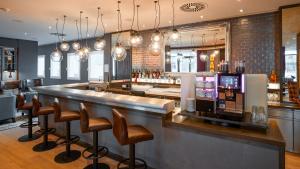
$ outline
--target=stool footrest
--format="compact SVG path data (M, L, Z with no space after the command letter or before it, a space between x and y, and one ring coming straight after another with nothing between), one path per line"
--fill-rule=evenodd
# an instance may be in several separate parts
M57 131L56 130L55 128L48 128L47 132L46 129L41 129L36 131L35 134L39 135L43 135L47 133L48 134L53 134Z
M135 158L135 163L136 161L135 166L135 168L138 169L146 169L148 168L147 164L144 160L139 158ZM126 159L125 159L119 162L117 166L117 169L129 169L129 163L130 159L128 158ZM126 166L123 167L119 167L123 164Z
M80 137L75 135L71 135L70 141L68 142L66 141L66 137L65 136L61 137L59 137L56 141L57 145L61 145L72 144L77 143L80 139ZM61 141L62 140L64 141Z
M103 146L98 146L97 157L92 151L93 147L91 146L89 147L88 147L85 149L84 150L82 153L82 157L89 160L98 159L103 157L107 155L109 152L108 148ZM87 156L86 152L90 152L89 156L88 154Z
M23 128L29 128L30 127L29 122L24 122L26 123L23 123L18 127ZM39 125L40 123L38 121L34 121L34 123L33 121L31 127L34 127Z

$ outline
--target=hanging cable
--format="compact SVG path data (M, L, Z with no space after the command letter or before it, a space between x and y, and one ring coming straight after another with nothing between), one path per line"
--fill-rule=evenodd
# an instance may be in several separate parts
M154 28L152 29L156 29L157 27L156 28L157 22L158 13L157 10L157 2L159 1L154 1L155 9L155 17Z
M121 18L120 5L121 1L118 1L118 7L117 5L118 9L117 7L118 21L118 30L117 43L119 42L120 32L121 34L122 28L122 22Z
M80 42L83 43L82 38L83 40L82 33L82 15L83 11L80 11Z
M64 32L64 30L66 18L68 16L64 15L63 18L64 16L63 23L61 37L62 35L62 41L64 41L64 35L65 37Z
M172 1L172 6L173 20L172 19L173 26L173 30L175 27L175 0Z
M78 22L76 19L75 21L77 33L77 41L78 41L80 37L79 38L80 34L79 36Z
M161 15L160 1L158 0L158 4L157 2L158 6L158 23L157 27L158 29L160 25Z
M139 25L139 9L140 5L135 6L137 7L137 30L139 31L140 30Z
M86 42L86 47L89 45L87 45L88 31L88 17L86 17L86 40L85 38Z
M133 30L134 23L135 19L135 3L136 5L135 0L131 1L133 2L133 15L131 27L131 30Z
M58 23L59 19L57 17L56 19L56 32L58 40L58 42L56 42L56 49L58 49L58 46L57 45L60 40L58 29Z
M105 34L105 27L103 21L103 13L101 13L101 22L103 30L103 37Z
M94 38L95 38L98 30L99 19L100 15L100 7L98 7L97 10L98 10L97 13L97 19L96 26L94 34Z

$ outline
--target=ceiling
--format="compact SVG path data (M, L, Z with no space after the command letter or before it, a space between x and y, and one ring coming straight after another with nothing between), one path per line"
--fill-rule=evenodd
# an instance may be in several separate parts
M75 19L78 19L80 10L84 11L83 17L89 16L89 33L92 37L96 25L97 11L97 6L101 7L104 15L103 18L107 32L114 32L117 28L117 17L116 13L117 5L117 0L43 0L0 0L0 8L8 9L0 12L0 36L3 37L33 40L39 41L39 45L51 43L55 42L57 38L48 34L55 31L55 21L58 16L62 21L63 15L67 15L67 22L65 27L65 31L67 35L65 39L70 40L77 38L75 23ZM279 6L299 3L299 0L175 0L175 24L183 24L206 21L260 13L268 12L277 10ZM155 12L154 11L154 4L152 0L136 0L140 6L140 25L141 29L149 29L153 28ZM160 26L168 26L172 25L172 9L171 0L160 0L161 10L161 22ZM123 0L121 4L121 8L123 23L123 29L130 29L132 14L132 0ZM180 6L186 3L195 2L206 2L207 8L198 12L184 12L180 10ZM82 30L85 32L85 22ZM61 29L61 21L58 28Z
M296 44L297 34L300 33L300 6L297 7L289 8L283 10L282 15L282 42L283 46L285 46L286 53L293 54L293 53L296 54L297 52Z

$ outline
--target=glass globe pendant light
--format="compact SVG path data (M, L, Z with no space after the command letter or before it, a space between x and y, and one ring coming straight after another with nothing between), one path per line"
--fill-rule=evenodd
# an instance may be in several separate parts
M68 51L69 51L70 46L67 42L63 41L60 45L60 49L65 52Z
M162 33L160 32L158 28L159 28L160 22L160 7L159 0L158 1L154 1L155 5L155 22L154 26L155 32L152 34L151 39L152 42L162 42L164 38Z
M130 41L130 45L134 47L136 47L140 46L143 42L143 38L139 32L140 28L139 30L139 9L140 5L136 5L137 11L137 31L133 31L131 32ZM131 30L133 30L134 21L135 17L135 0L133 0L133 17L132 21Z
M171 35L171 40L173 41L177 41L179 39L179 35L180 36L178 31L175 27L175 0L172 0L172 5L173 19L172 23L173 25L173 29Z
M60 47L61 51L65 51L63 52L69 51L70 45L65 41L64 40L64 35L65 37L64 30L65 23L66 17L66 15L64 15L63 24L61 36L62 35L63 42L62 40L62 44L61 42Z
M97 38L95 43L94 44L94 49L98 51L103 50L106 45L106 41L105 40L101 38ZM97 23L95 31L94 37L96 37L96 35L98 28L98 23L100 15L100 7L96 8L98 9ZM101 22L103 30L103 37L105 34L105 28L103 22L103 15L101 12Z
M77 54L79 55L81 61L83 62L87 61L89 57L90 49L88 46L87 42L88 32L88 17L86 17L86 24L87 22L86 29L86 36L85 40L86 42L85 47L81 48Z
M55 62L61 62L63 58L63 56L60 50L58 49L57 42L56 43L56 47L52 53L50 55L51 60ZM58 40L59 42L60 40L58 30L58 17L56 20L56 32Z
M156 56L161 54L161 46L159 42L153 42L149 45L149 49L151 54Z
M173 41L177 41L179 38L179 34L178 30L174 28L172 31L171 36L171 40Z
M76 41L72 43L72 48L77 51L77 50L81 49L79 48L81 47L79 41L78 43L79 39L79 33L77 20L75 20L77 33L77 40Z
M127 54L126 50L123 45L119 42L120 33L119 31L116 44L112 50L112 55L114 59L114 60L118 61L122 61L126 59ZM120 5L121 1L118 1L118 11L117 9L118 15L118 30L122 31L121 19L123 18L121 18Z
M112 51L112 55L114 59L114 60L121 61L125 60L125 59L127 55L126 49L123 47L121 43L117 43L113 50Z
M54 48L54 50L50 55L51 60L55 62L61 62L63 58L63 56L61 52L57 47L55 50Z

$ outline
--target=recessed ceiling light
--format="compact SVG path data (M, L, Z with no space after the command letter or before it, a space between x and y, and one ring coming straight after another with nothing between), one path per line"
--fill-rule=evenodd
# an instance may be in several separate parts
M238 10L242 13L245 11L242 9Z
M167 22L170 24L173 22L170 20Z
M205 17L202 15L199 17L202 19Z
M51 30L52 28L52 26L48 26L48 29Z
M0 11L5 12L10 12L12 10L8 8L0 8Z
M143 24L142 27L145 28L145 24Z

